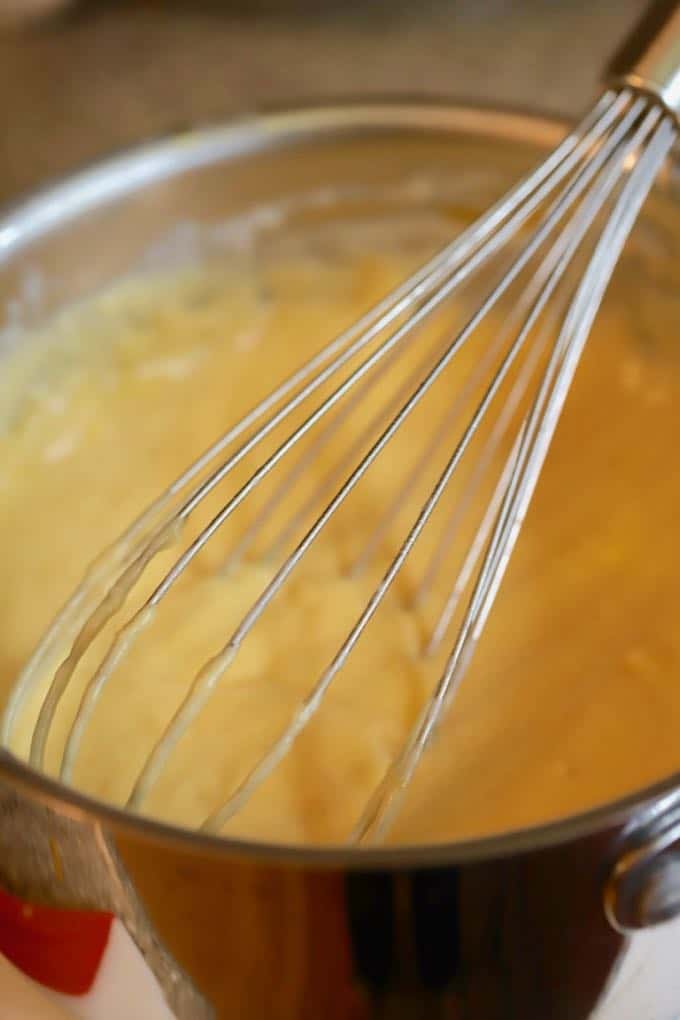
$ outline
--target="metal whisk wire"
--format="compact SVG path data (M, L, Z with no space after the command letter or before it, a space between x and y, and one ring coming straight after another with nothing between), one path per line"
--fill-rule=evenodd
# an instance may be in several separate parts
M565 267L585 233L594 215L614 186L626 160L661 118L659 111L651 111L617 157L599 190L587 200L572 223L567 242L558 240L556 247L560 254L552 273L528 315L518 336L490 384L465 432L402 546L356 624L329 667L300 707L289 727L250 773L225 805L208 819L204 828L216 832L242 808L287 752L298 735L318 708L326 692L378 607L428 521L510 366L562 275ZM536 409L523 426L511 477L501 510L501 515L465 620L451 658L434 699L425 709L425 718L405 747L405 764L400 766L401 755L386 777L379 797L396 798L395 776L402 770L408 782L439 717L455 676L461 677L473 650L473 643L468 634L478 638L507 564L511 545L517 537L522 516L516 509L509 530L503 527L509 501L519 478L523 480L520 492L527 504L533 490L532 475L525 472L537 462L523 463L527 444L542 417L545 392L572 327L572 319L581 313L572 306L537 397ZM372 801L355 834L356 839L364 838L371 829L368 819L376 811ZM667 152L666 142L672 141L664 131L652 154ZM630 112L634 119L644 107L634 103ZM544 421L541 436L550 440L553 431L546 430ZM595 252L594 260L599 280L602 268ZM566 396L564 375L560 375L561 392ZM599 161L605 162L607 149L603 146ZM631 124L624 120L621 136ZM535 469L534 484L540 470L540 463ZM610 242L609 233L604 233L603 242ZM575 370L573 355L567 364ZM541 233L540 227L527 249ZM621 138L615 134L614 149ZM583 283L591 283L587 273ZM608 276L602 285L603 294ZM597 156L590 168L597 164Z
M628 87L609 91L545 162L428 263L288 377L208 449L97 562L46 635L19 680L3 722L3 739L7 742L21 708L39 686L44 668L66 632L72 649L55 672L39 712L30 750L30 763L42 769L54 717L75 672L95 638L121 608L157 554L179 542L186 522L233 470L299 410L304 416L261 462L178 557L144 603L119 630L85 687L61 755L60 778L70 781L89 722L108 683L179 578L230 517L291 452L302 452L226 559L225 568L240 561L307 467L418 335L418 329L465 284L504 254L507 263L461 329L440 339L364 427L334 467L276 533L270 552L283 550L311 514L314 521L282 561L220 651L201 667L168 725L147 756L128 799L128 808L141 809L175 748L209 700L249 634L338 511L482 323L539 255L544 252L503 332L492 343L470 378L481 384L487 369L492 375L436 481L356 622L287 724L229 796L204 820L203 830L217 833L241 810L285 756L316 712L403 568L524 351L530 348L463 494L438 542L415 594L416 602L429 592L458 525L541 365L539 380L465 556L426 644L426 652L437 650L451 627L461 599L471 584L471 592L443 671L413 730L371 798L351 837L356 841L383 839L439 720L456 693L486 623L524 519L590 328L629 232L676 136L676 124L669 112ZM362 547L352 566L361 572L403 507L431 452L445 444L454 412L464 406L469 390L463 390ZM599 219L606 216L580 281L567 299L555 340L545 328L530 342L544 318L551 316L551 302ZM307 405L328 384L332 389L307 411Z
M92 565L84 579L53 622L19 676L2 720L2 740L7 743L24 705L40 683L43 669L50 664L55 647L65 637L72 642L72 651L55 678L44 701L31 745L30 760L37 767L43 767L47 738L57 707L85 650L118 607L101 608L101 588L115 592L118 601L124 600L146 566L145 551L153 546L150 558L173 537L173 528L180 527L204 498L263 440L321 386L375 338L426 297L430 290L458 267L463 268L455 283L462 283L472 270L465 271L467 258L490 238L515 209L533 196L533 209L549 187L557 185L615 118L626 101L608 92L575 130L571 132L545 162L432 259L286 378L210 446ZM262 423L226 461L220 462L221 454L264 419ZM189 488L208 469L208 478ZM179 495L183 497L179 509L172 504Z
M494 253L493 240L504 226L506 237L522 226L547 193L560 184L628 105L629 96L606 93L583 121L539 167L435 257L282 382L220 438L170 486L167 490L94 565L55 621L20 676L3 719L3 739L7 741L24 704L40 682L44 665L48 663L59 638L66 634L72 642L72 651L56 673L43 703L31 744L30 759L34 767L43 767L47 739L58 705L85 651L129 593L155 554L167 545L195 509L246 456L329 379L410 309L417 310L403 326L390 335L374 355L384 353L387 345L394 347L447 296L436 289L447 280L449 293L468 278L481 260L479 251L488 258ZM222 463L220 456L263 418L262 424ZM167 590L186 564L186 558L166 580ZM183 493L206 469L210 469L206 479ZM100 587L115 597L102 606ZM302 436L302 427L291 438L288 449ZM173 508L173 499L183 494L179 508ZM215 521L206 541L222 522ZM93 705L97 691L95 686L88 704ZM364 362L360 369L364 374L372 367ZM425 299L434 290L435 301ZM307 419L305 431L314 424ZM62 773L68 779L69 766ZM156 592L156 603L163 593Z
M675 138L675 127L654 112L646 119L636 143L656 124L657 128L647 151L641 157L622 192L598 244L570 308L532 408L521 428L519 439L510 456L511 475L483 564L453 650L434 695L406 744L373 797L357 827L355 838L358 842L371 835L378 840L385 833L445 706L454 696L480 637L509 561L539 477L550 443L593 322L622 249L651 186Z
M567 188L551 205L542 223L500 281L457 335L336 493L293 552L288 556L223 648L200 672L162 737L149 755L130 797L129 806L137 809L147 796L176 745L203 707L214 688L231 664L243 642L331 518L485 316L525 266L563 213L583 190L635 121L645 106L643 100L634 100L612 133ZM210 831L219 830L240 808L276 766L320 706L324 696L377 610L434 510L444 490L544 303L550 293L546 290L545 298L536 307L490 386L438 485L425 505L412 531L345 641L280 738L256 766L226 805L206 821L205 826ZM240 497L264 472L262 467L218 514L178 562L177 573L169 572L149 600L150 607L156 604L203 543L237 505ZM331 406L335 395L347 386L345 381L306 421L314 421ZM277 459L289 444L288 439L264 466ZM351 386L363 374L361 365L349 378ZM122 633L119 647L126 646L130 631ZM108 664L105 660L100 678L108 677ZM400 326L393 336L406 335L405 326ZM112 657L120 654L114 643ZM370 364L373 354L363 364ZM90 712L96 701L90 701Z

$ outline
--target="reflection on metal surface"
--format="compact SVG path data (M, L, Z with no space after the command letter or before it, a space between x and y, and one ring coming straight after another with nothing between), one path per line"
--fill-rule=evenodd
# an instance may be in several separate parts
M149 924L145 912L108 836L97 821L81 824L15 792L6 782L0 780L0 884L14 894L37 904L74 909L95 909L112 913L123 922L139 948L163 990L168 1003L179 1019L209 1020L214 1012L167 953Z

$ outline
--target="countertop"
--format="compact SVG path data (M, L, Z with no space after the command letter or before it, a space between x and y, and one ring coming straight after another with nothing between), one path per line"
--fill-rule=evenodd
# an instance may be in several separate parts
M346 0L333 11L326 0L288 17L239 13L227 2L140 0L81 0L70 15L26 29L0 32L0 204L82 164L134 143L194 123L206 123L273 104L366 94L441 95L496 101L571 114L590 102L599 69L645 6L644 0L424 0L408 3L403 0Z

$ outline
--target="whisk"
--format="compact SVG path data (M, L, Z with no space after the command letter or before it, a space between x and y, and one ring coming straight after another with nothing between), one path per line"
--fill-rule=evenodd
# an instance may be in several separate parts
M676 138L680 105L680 11L674 11L646 48L638 35L638 53L627 61L592 110L545 161L437 255L299 367L222 436L93 564L77 591L59 614L18 680L3 720L3 741L10 744L18 716L44 680L44 672L67 639L70 651L51 677L32 734L30 762L42 769L55 715L78 666L105 625L122 609L154 559L184 541L184 548L139 609L131 612L87 682L61 755L59 775L70 782L87 725L115 671L194 559L281 466L287 469L230 550L225 569L245 557L263 528L272 526L277 537L270 549L274 572L223 647L202 666L170 722L149 753L129 795L128 808L141 811L176 746L208 702L250 633L380 457L389 457L394 439L504 298L512 307L452 397L450 411L431 431L422 450L360 544L351 568L355 573L371 562L389 527L403 511L435 454L444 450L443 466L357 619L283 729L240 782L203 822L203 830L217 834L238 813L283 759L314 715L401 574L471 450L478 450L416 589L416 604L430 594L465 513L473 509L485 475L503 447L503 460L424 645L424 654L436 654L450 640L441 674L410 734L369 799L350 837L355 842L379 841L386 835L424 752L461 683L482 634L524 520L587 338L626 240ZM435 313L460 314L460 307L449 300L473 284L483 293L479 304L455 330L450 328L394 386L378 411L350 435L333 467L292 514L287 508L310 464L355 417L371 390L380 392ZM239 466L257 464L196 533L185 527ZM482 391L455 440L451 438L454 419Z

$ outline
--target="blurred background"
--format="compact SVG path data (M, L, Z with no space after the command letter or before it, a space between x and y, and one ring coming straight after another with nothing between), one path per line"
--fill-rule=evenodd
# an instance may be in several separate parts
M591 98L599 68L644 9L644 0L263 0L0 0L0 200L3 204L85 162L147 138L273 104L366 94L454 96L576 114Z

